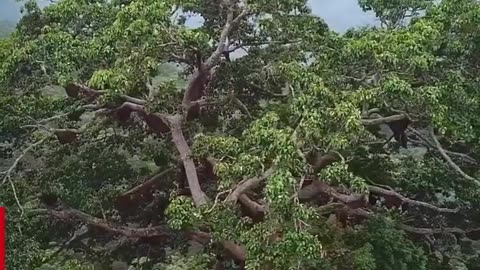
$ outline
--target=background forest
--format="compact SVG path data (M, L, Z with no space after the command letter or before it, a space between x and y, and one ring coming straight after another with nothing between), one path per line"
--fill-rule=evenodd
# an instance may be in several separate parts
M6 38L14 31L15 27L15 23L13 23L9 21L1 21L0 19L0 38Z
M1 25L0 60L0 204L7 207L7 269L112 269L116 270L245 269L415 270L480 269L480 27L480 3L475 0L359 0L360 7L375 14L381 25L352 29L342 34L332 31L322 19L312 14L305 0L58 0L42 9L33 1L26 1L23 16L10 35L9 25ZM184 24L193 15L203 17L204 23L194 30Z

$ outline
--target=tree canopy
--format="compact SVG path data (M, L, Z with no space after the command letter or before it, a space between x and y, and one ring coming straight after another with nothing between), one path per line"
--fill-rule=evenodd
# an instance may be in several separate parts
M477 269L480 265L480 119L480 4L474 0L359 0L360 7L376 14L383 26L351 29L344 34L336 33L311 12L305 0L109 0L59 0L42 9L33 1L26 1L23 16L11 35L0 41L0 131L2 158L0 162L0 204L7 207L7 269L303 269L374 270ZM204 22L196 28L185 25L190 16L200 16Z

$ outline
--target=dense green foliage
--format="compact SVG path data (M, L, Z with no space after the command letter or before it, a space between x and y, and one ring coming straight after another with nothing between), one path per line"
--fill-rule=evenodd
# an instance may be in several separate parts
M252 1L230 0L60 0L41 10L32 0L25 3L25 13L12 35L0 41L0 154L1 204L8 208L8 269L167 269L299 269L378 270L475 269L480 267L479 228L480 88L480 4L473 0L401 0L397 1L359 0L361 8L374 12L383 24L380 28L352 29L341 35L330 30L323 20L312 15L305 0ZM194 30L184 23L193 14L203 17L204 23Z

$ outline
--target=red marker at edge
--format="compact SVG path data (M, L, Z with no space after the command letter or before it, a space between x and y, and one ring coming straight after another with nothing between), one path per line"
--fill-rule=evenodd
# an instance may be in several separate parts
M0 270L5 270L5 264L6 244L6 236L5 231L6 233L5 219L6 221L5 212L5 207L0 207Z

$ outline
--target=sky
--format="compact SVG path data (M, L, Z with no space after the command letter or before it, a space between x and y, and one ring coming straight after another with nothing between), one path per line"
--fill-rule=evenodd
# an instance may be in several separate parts
M330 27L332 29L338 32L343 32L349 28L354 27L377 24L377 22L373 14L369 13L364 13L360 8L357 3L358 0L308 0L314 14L323 18ZM14 0L0 0L0 21L7 20L17 21L20 17L20 5ZM41 4L45 4L49 2L48 0L38 0Z
M338 32L344 32L349 28L370 25L377 25L378 23L373 13L367 13L362 11L358 4L358 0L310 0L309 3L313 13L326 21L330 28Z

